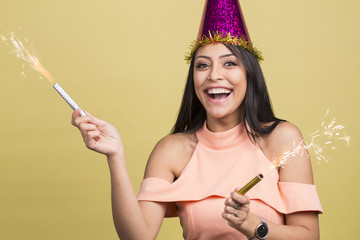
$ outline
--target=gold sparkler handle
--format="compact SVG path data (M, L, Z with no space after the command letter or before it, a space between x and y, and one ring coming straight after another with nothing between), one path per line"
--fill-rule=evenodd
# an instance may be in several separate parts
M239 194L243 195L245 194L253 187L259 182L263 179L263 175L260 173L239 190L238 191Z

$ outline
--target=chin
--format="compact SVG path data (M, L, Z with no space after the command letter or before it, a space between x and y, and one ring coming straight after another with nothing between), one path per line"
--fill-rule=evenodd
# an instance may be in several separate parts
M207 116L209 117L207 118L220 119L224 119L230 116L230 114L229 113L221 112L208 112Z
M237 119L241 116L241 112L240 112L236 110L235 111L230 109L218 108L220 109L209 109L205 112L207 112L207 118L211 118L219 120L224 119ZM241 119L240 120L241 122Z

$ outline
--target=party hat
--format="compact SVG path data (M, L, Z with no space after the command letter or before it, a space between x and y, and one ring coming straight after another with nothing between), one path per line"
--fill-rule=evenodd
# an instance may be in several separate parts
M240 6L239 0L206 0L202 18L197 38L192 44L190 48L190 52L185 56L185 61L190 62L195 51L200 47L209 44L215 44L220 43L237 45L250 52L260 61L263 60L261 52L254 47L251 41Z

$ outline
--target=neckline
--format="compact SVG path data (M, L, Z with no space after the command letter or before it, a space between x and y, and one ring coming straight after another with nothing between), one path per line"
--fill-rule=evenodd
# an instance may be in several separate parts
M244 125L242 122L237 125L234 127L226 131L220 132L211 132L207 127L206 120L202 128L196 132L197 137L199 142L213 149L221 150L222 149L231 148L236 146L243 142L244 142L247 137L247 133L246 133Z

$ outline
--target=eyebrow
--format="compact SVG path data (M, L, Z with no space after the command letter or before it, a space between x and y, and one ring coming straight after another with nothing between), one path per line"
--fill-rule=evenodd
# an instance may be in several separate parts
M212 59L208 56L202 55L200 55L196 57L196 59L199 58ZM224 54L226 55L222 55L218 58L223 58L231 56L234 56L234 54Z

